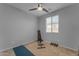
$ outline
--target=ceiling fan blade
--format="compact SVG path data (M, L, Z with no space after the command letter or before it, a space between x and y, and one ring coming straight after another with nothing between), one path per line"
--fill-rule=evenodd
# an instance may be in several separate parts
M37 10L37 8L32 8L34 9L29 9L29 11Z
M43 7L43 11L48 12L48 10L44 8Z

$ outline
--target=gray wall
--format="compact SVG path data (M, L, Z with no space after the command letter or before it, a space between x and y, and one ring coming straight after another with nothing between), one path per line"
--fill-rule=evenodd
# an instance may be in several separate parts
M40 21L39 26L40 24L39 28L41 30L42 34L43 41L44 40L50 42L58 42L59 44L64 46L64 47L76 50L79 48L79 4L74 4L76 5L71 5L73 6L69 7L63 9L50 14L42 16L41 18L40 16L40 20L39 23ZM46 17L50 16L54 16L52 15L59 15L59 33L55 34L56 33L46 33L46 26L45 21Z
M36 35L37 27L37 21L36 17L29 15L26 13L18 9L13 7L6 4L0 4L0 51L10 48L11 48L24 44L26 44L37 39Z
M31 15L29 15L26 13L18 9L13 7L6 4L0 4L0 51L10 48L11 48L24 44L26 44L37 39L37 29L40 29L41 31L43 40L50 42L57 42L65 47L66 47L76 50L79 48L79 4L74 5L72 6L59 11L57 11L53 13L43 16L39 18L38 17L38 22L37 19L37 18ZM52 33L46 33L45 30L45 19L46 17L56 15L56 14L59 15L59 32L58 34Z

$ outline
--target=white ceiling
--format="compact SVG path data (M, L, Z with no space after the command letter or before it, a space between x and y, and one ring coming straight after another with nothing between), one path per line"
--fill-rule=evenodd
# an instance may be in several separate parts
M37 3L11 3L8 5L11 5L17 8L27 12L27 13L37 16L39 16L47 14L46 12L42 11L30 11L28 10L36 7L37 7ZM42 5L46 8L47 8L50 13L60 9L63 8L67 7L68 6L73 4L70 3L43 3Z

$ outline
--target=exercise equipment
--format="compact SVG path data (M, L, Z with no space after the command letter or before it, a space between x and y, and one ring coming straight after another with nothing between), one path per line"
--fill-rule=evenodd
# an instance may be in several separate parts
M43 45L43 41L41 37L41 33L39 29L37 32L38 36L37 34L38 38L37 37L38 47L39 45L38 49L45 48L44 43Z

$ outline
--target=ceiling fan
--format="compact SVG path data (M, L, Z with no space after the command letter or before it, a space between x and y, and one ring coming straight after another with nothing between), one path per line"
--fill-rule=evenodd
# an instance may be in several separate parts
M48 12L48 10L47 9L43 7L41 3L39 3L37 8L33 8L28 10L31 11L35 11L33 10L42 11Z

